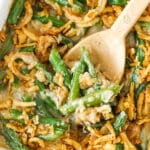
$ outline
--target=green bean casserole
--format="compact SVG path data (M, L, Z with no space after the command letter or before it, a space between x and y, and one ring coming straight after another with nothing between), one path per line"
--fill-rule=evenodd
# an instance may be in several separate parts
M94 33L110 28L129 1L127 0L29 0L14 0L6 24L0 32L0 149L11 150L150 150L150 4L146 9L134 26L126 38L126 62L124 75L121 82L117 81L113 82L109 80L101 69L100 65L94 66L91 60L88 51L84 46L81 50L81 57L73 63L67 63L63 58L68 51L82 39Z

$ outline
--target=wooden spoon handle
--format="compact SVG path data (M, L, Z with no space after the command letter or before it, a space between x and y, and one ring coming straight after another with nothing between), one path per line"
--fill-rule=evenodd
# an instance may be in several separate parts
M111 28L113 30L114 30L117 35L115 36L120 36L118 37L124 38L128 33L138 19L141 15L150 2L150 0L130 0L126 7L125 7L123 11L118 18Z

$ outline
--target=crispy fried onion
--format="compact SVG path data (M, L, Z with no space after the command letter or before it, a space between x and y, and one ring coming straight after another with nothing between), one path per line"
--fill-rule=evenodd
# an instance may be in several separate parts
M56 86L52 83L50 86L50 89L54 91L52 92L51 93L54 98L54 100L57 106L59 106L65 102L67 98L69 93L67 88L64 86L58 87L60 86Z
M31 107L36 106L36 103L34 101L30 102L24 102L20 100L13 99L13 106L18 107Z
M12 99L8 97L8 98L5 99L5 102L4 100L0 100L0 110L5 109L11 108L12 104Z
M121 138L123 143L124 143L124 146L125 150L136 150L135 146L130 142L125 132L121 132L123 133L120 133Z
M79 15L74 13L71 9L67 8L64 8L63 11L65 12L65 16L70 20L73 22L75 22L78 27L88 27L92 26L99 21L99 17L98 17L105 7L107 0L99 0L98 2L98 6L94 9L89 10L87 14L84 16L79 16Z
M140 144L141 142L140 137L140 133L141 129L139 125L135 123L129 123L129 124L126 130L126 133L130 141L134 144Z
M107 143L112 144L116 142L120 142L120 138L119 141L116 137L115 132L113 128L113 127L109 121L107 121L100 130L94 129L90 126L87 126L87 129L90 133L86 136L82 142L83 144L82 146L87 148L88 149L96 149L96 150L104 148Z
M49 57L50 52L50 48L49 50L48 48L57 42L56 41L52 36L47 35L45 36L41 36L39 37L37 46L36 51L35 51L37 56L39 59L40 60L43 62L47 61Z
M44 34L56 35L62 32L67 29L67 30L71 28L71 26L72 22L70 21L68 21L68 22L64 24L64 25L60 27L56 27L52 26L52 23L50 22L42 26L40 30L41 33Z
M0 33L0 41L4 42L6 39L6 32L3 30L1 30Z
M6 127L12 129L17 132L24 132L24 127L20 124L16 122L10 122L12 123L8 123L7 122Z
M41 139L37 137L33 137L28 140L28 145L33 148L38 147L44 148L45 146L44 141Z
M63 140L65 141L65 143L72 146L75 150L82 150L82 148L80 144L81 143L79 143L76 141L72 139L67 138Z
M21 28L26 25L31 21L33 13L32 7L30 2L29 1L25 1L24 5L25 9L25 15L21 20L18 26L18 28Z
M23 27L22 28L22 29L25 35L30 38L30 39L34 41L38 41L39 37L39 35L34 31L30 29Z
M134 90L135 86L134 88L134 83L131 83L129 94L128 93L127 101L129 105L127 109L127 113L128 113L129 120L133 120L135 117L135 111L136 109L134 101Z
M150 41L150 34L146 29L146 31L141 28L139 24L137 24L136 23L135 28L138 34L138 37L145 40Z
M8 66L11 71L18 77L21 79L25 80L29 80L31 79L30 74L26 75L24 75L20 72L18 67L19 65L19 63L15 62L16 59L20 59L23 60L24 63L28 65L28 69L32 69L35 65L37 61L37 60L33 53L30 53L30 56L28 52L17 52L19 53L11 54L9 55L7 59L8 59Z
M88 6L92 8L96 7L98 4L98 0L86 0L87 6Z
M50 5L54 10L56 10L58 15L62 15L63 14L61 6L59 4L49 0L44 0L46 4Z
M17 29L16 31L15 29L15 34L13 38L14 44L16 45L20 44L18 45L25 43L27 38L27 37L22 30Z
M111 107L108 105L103 105L103 106L91 108L79 107L81 108L77 109L74 115L75 120L76 124L83 124L83 123L88 125L89 124L91 123L95 124L95 123L100 121L101 117L101 115L106 119L107 119L111 118L110 114L111 110Z

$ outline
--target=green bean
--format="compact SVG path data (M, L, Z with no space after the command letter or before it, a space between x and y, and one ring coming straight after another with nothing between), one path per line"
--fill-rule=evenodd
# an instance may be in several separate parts
M135 31L135 37L136 45L137 47L141 45L145 45L145 41L144 40L139 38L137 33Z
M24 47L19 50L19 52L34 52L35 50L35 46L26 46L28 47Z
M70 101L59 108L61 112L65 115L68 115L72 113L79 107L82 105L86 107L89 107L98 105L102 103L102 102L107 103L109 103L110 100L119 93L122 87L116 84L112 84L107 87L96 91L92 93L78 99L73 100L75 101Z
M43 124L48 124L52 125L56 127L60 127L64 129L67 129L67 125L68 126L65 122L60 120L53 117L40 117L39 120L40 123Z
M44 84L38 80L34 80L36 81L34 82L36 86L37 85L38 86L40 91L43 91L45 88Z
M16 109L11 109L9 110L10 116L12 119L18 119L22 114L22 112Z
M148 82L144 82L139 85L135 90L134 98L136 102L137 101L139 96L141 92L145 90L148 85L150 84L150 81L146 81Z
M13 35L12 37L13 31L9 31L7 34L7 38L6 39L2 45L2 47L0 49L0 60L2 60L6 54L8 54L11 50L13 46Z
M84 49L86 48L82 48L82 51L83 59L85 63L88 67L88 71L92 77L96 78L97 76L95 69L91 61L91 59L89 53Z
M30 70L27 68L21 68L21 73L24 75L29 74L31 70Z
M60 43L66 45L72 43L74 46L75 42L70 38L68 38L62 35L59 35L59 37Z
M33 19L37 20L43 23L43 24L47 24L50 20L54 26L59 27L63 26L65 23L65 21L61 19L59 19L55 16L49 16L51 15L44 16L40 16L39 17L38 12L34 12Z
M20 142L22 141L20 140L18 135L17 132L16 132L13 130L6 127L7 121L2 117L4 116L0 115L0 121L2 125L2 133L7 143L10 147L11 149L16 150L28 150L28 148Z
M76 65L75 63L75 69L72 80L71 81L71 87L70 91L69 100L73 100L77 98L78 97L80 93L80 89L79 78L81 74L85 71L85 65L82 59L82 57L79 62L78 61Z
M127 114L123 111L120 112L120 113L116 118L113 124L113 126L117 134L118 134L118 133L125 124L127 120Z
M43 99L43 100L47 105L46 104L47 108L52 115L53 116L56 118L62 118L62 116L61 112L57 109L56 105L53 100L52 101L50 97L46 97L44 98Z
M84 11L84 7L85 7L83 4L76 0L75 0L73 4L71 4L67 1L69 0L53 0L62 6L66 6L71 7L79 11L79 12L83 12Z
M93 86L94 90L99 90L101 88L101 84L100 83L96 81Z
M98 122L94 124L91 125L92 128L101 128L103 125L101 121L99 122Z
M71 75L67 67L61 58L57 50L56 49L52 49L49 57L49 61L50 61L55 71L60 73L64 76L64 80L65 84L68 88L70 88L71 82Z
M139 69L138 65L137 67L136 65L133 69L133 71L131 77L131 82L135 82L133 83L138 84L139 82L139 75L137 73Z
M7 74L5 70L3 69L1 70L0 71L0 83L1 85L3 81Z
M85 4L86 4L86 0L78 0L80 3Z
M143 28L144 28L149 31L150 31L150 22L146 22L142 21L144 22L140 22L140 26Z
M45 135L39 135L38 137L44 140L49 141L53 141L59 138L64 134L65 130L60 128L55 128L54 131L54 133Z
M24 119L22 119L20 118L22 114L22 112L16 109L11 109L9 110L10 118L10 119L14 120L20 123L24 124Z
M140 46L142 45L145 45L145 41L142 39L138 38L138 36L136 33L136 47L137 45L136 51L136 55L137 59L140 63L141 67L143 64L143 62L145 57L144 54L145 56L144 51Z
M2 69L1 71L0 69L0 90L2 90L5 85L4 82L3 82L7 74L5 70L6 69Z
M126 58L126 62L125 66L128 70L130 68L131 60L128 58Z
M40 115L45 117L46 116L52 117L51 116L51 115L49 111L47 110L46 105L39 94L37 94L34 98L35 103L36 101L36 106L37 110Z
M144 52L142 48L138 47L136 51L136 55L138 60L139 61L141 66L143 65L143 62L145 57Z
M124 144L118 143L116 145L116 150L124 150Z
M20 81L18 77L14 75L14 79L13 86L16 88L18 88L20 84Z
M27 93L23 94L22 98L24 102L31 102L32 101L32 97Z
M51 72L42 64L38 62L36 65L36 68L41 71L43 71L46 77L50 83L53 82L53 76Z
M127 0L110 0L108 1L109 5L126 5L127 4Z
M7 22L11 24L16 24L17 23L22 12L24 7L24 4L25 0L15 0L11 9L8 17Z

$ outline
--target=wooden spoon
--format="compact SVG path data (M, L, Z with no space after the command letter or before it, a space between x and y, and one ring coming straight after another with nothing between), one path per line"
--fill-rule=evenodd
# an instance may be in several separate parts
M6 22L9 12L9 11L14 0L0 0L0 31L1 31Z
M130 0L129 2L114 24L110 29L93 34L82 40L70 50L69 51L64 57L64 59L66 63L70 63L75 61L80 58L81 48L84 47L89 51L92 61L95 65L101 64L102 70L107 73L106 74L109 79L113 81L120 81L122 77L124 72L125 62L125 38L128 33L148 5L150 1L150 0Z

